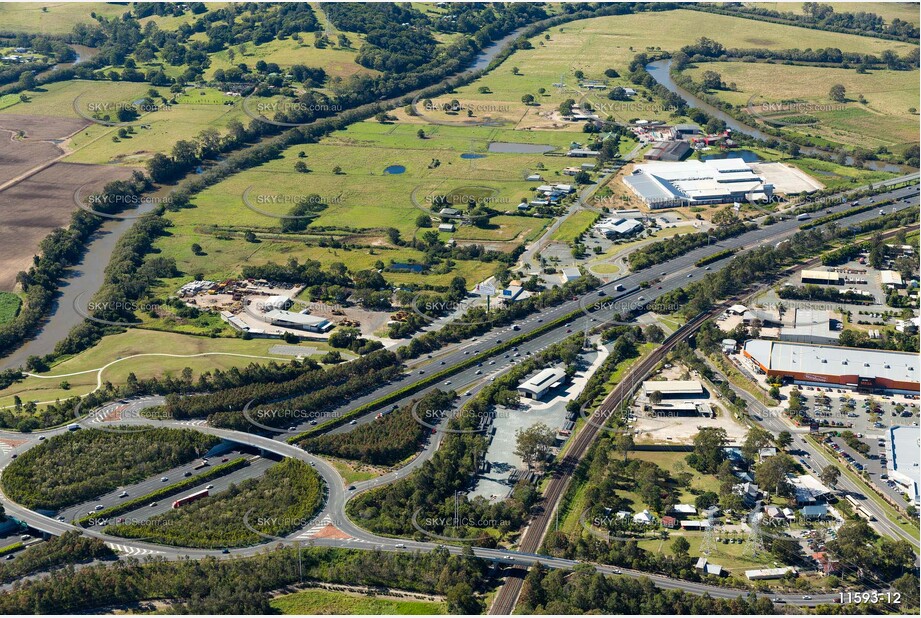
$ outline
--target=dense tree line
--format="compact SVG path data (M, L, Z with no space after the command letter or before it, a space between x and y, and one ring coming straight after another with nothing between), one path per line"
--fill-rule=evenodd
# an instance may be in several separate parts
M617 615L764 615L777 613L770 599L765 596L759 598L738 596L734 599L718 599L705 595L695 595L679 590L664 590L656 587L650 580L608 576L599 573L590 565L581 565L571 572L559 570L548 571L541 564L531 568L524 582L516 611L521 614L578 615L586 614Z
M816 300L854 304L874 304L875 299L849 290L840 290L819 285L808 284L804 286L782 286L776 290L779 297L783 299L808 300Z
M712 4L714 3L694 5L694 9L722 14L742 16L775 23L792 24L797 26L829 31L896 39L914 43L918 40L919 31L916 25L896 17L888 23L880 16L872 12L860 11L851 11L835 12L833 5L814 2L807 2L802 4L803 12L787 11L779 11L762 6L740 3Z
M755 228L754 224L748 224L742 221L737 220L727 225L720 225L707 232L691 233L678 235L656 242L644 247L643 251L636 251L630 254L628 258L632 270L636 271L665 262L703 246L707 246L709 242L738 236Z
M581 295L598 286L599 281L591 276L584 276L557 287L551 288L529 298L515 302L500 309L494 309L488 316L485 309L479 307L468 310L465 314L462 322L452 322L436 331L430 331L414 338L406 345L397 350L397 354L403 359L416 358L422 354L434 351L449 343L453 343L481 335L495 326L514 324L524 318L545 308L559 305L575 296Z
M242 413L244 406L251 404L248 415L263 424L274 427L285 427L293 421L302 422L305 414L323 411L342 404L380 383L384 383L399 373L399 364L394 354L388 351L378 351L350 362L325 368L313 366L294 375L287 372L269 374L270 380L260 381L253 371L253 382L249 380L204 394L197 394L184 397L169 396L163 411L172 418L181 419L209 417L212 423L252 432L259 430L246 420Z
M31 509L56 510L94 498L123 486L135 483L200 457L218 443L219 439L196 431L184 429L148 428L146 431L118 432L84 429L55 436L22 454L5 469L2 479L4 492L14 501Z
M309 452L360 461L376 465L392 466L404 460L418 451L432 430L417 421L417 417L431 425L436 425L438 420L426 415L425 411L445 411L451 410L453 395L436 390L425 395L419 400L345 433L326 434L306 439L298 444ZM412 416L414 406L416 410L416 417Z
M637 356L639 352L636 345L645 341L643 331L637 326L617 326L603 331L603 340L608 341L614 341L609 351L609 355L602 364L592 375L583 389L571 405L572 407L590 404L606 392L609 379L623 361Z
M480 613L483 608L475 594L481 594L495 585L488 562L477 559L469 552L453 556L443 549L427 553L404 553L309 547L300 550L288 547L247 558L231 560L206 559L169 562L155 559L143 563L133 560L89 566L78 570L70 567L55 571L46 577L30 580L0 596L0 612L7 614L65 614L148 600L170 600L172 612L192 614L274 614L269 602L272 592L296 583L314 581L405 590L429 594L441 594L449 596L449 610L459 613Z
M86 537L75 531L69 531L57 537L51 537L46 541L31 546L20 552L13 561L0 561L0 582L8 583L26 576L67 564L75 564L87 561L115 559L115 553L99 539Z
M688 62L697 62L721 60L740 59L751 62L757 60L769 60L781 62L794 62L849 65L870 67L876 65L884 65L891 70L909 70L918 66L918 49L914 49L901 58L889 50L885 50L878 56L857 52L843 52L837 48L802 49L796 48L785 49L749 48L725 48L722 44L703 36L694 43L683 47L672 57L677 69L684 68Z
M300 460L287 458L268 469L262 477L246 479L226 490L150 518L142 522L117 523L104 527L105 533L127 538L139 538L166 545L203 548L238 547L263 543L269 540L264 535L282 537L307 524L318 511L323 501L322 481L314 469Z

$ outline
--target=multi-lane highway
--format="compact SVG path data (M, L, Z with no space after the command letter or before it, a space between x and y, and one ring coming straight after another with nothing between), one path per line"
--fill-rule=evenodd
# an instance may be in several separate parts
M477 339L459 344L418 362L408 375L327 414L325 418L334 418L358 406L378 400L431 373L454 368L479 355L480 364L460 370L429 388L452 389L462 393L482 387L490 376L511 366L521 357L536 353L572 332L579 332L599 324L599 319L589 311L579 311L588 304L581 297L543 311L511 327L495 329ZM345 539L315 538L311 543L365 549L376 548L392 551L428 551L440 545L433 542L402 541L376 536L358 527L347 518L345 504L354 495L403 478L429 458L441 441L441 433L433 435L427 447L410 465L382 477L347 488L334 468L325 461L283 441L284 435L269 437L204 426L195 426L200 431L282 456L298 458L314 466L328 485L328 499L316 521L330 521L349 538ZM694 263L700 258L726 248L744 249L781 241L795 233L804 222L789 219L688 253L669 262L606 284L588 298L606 299L630 309L631 304L648 302L705 275ZM512 565L526 566L539 562L551 567L570 568L577 562L537 555L533 552L474 548L475 555ZM88 530L83 533L101 538L108 542L172 559L222 554L219 550L180 549L110 537L94 530ZM26 522L38 530L57 535L74 528L71 524L30 511L0 495L7 513ZM738 596L742 591L624 570L623 575L648 577L659 586L725 598ZM917 186L882 192L873 201L898 200L896 204L886 207L886 212L919 206ZM66 432L65 427L44 432L0 435L9 439L24 440L23 444L0 454L0 467L8 465L14 452L19 453L40 443L39 437ZM561 321L547 331L520 343L517 350L490 352L499 342L532 333L556 321ZM809 601L794 595L778 595L786 602L809 605L837 600L837 595L816 595ZM126 404L130 411L161 404L162 398L146 397ZM880 216L875 209L837 221L839 225L867 220ZM262 550L263 546L230 550L229 555L250 555ZM297 531L282 541L288 543L305 540L302 531ZM172 421L153 421L164 426L189 427L187 423ZM728 263L729 258L710 264L710 271L719 270ZM828 208L834 213L851 207L849 203ZM640 284L655 279L660 280L647 289L639 289ZM530 542L535 552L540 540L535 532ZM598 571L609 573L618 571L613 567L597 566ZM373 410L361 420L372 423ZM135 418L127 423L152 422ZM590 445L591 437L585 437L584 449ZM298 430L306 430L309 426L306 422ZM397 404L409 403L409 396ZM412 396L419 398L424 389ZM823 455L814 453L817 460Z

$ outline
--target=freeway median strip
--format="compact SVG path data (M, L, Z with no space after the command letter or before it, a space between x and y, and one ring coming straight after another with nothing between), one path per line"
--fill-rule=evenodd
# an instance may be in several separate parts
M76 521L76 525L84 527L91 522L101 519L106 519L117 516L145 505L153 501L173 495L182 491L187 488L215 478L249 465L246 457L241 457L230 462L219 465L210 469L203 474L191 477L141 496L132 499L117 505L83 517Z
M395 392L363 405L344 415L324 422L304 432L291 437L287 441L294 444L313 436L335 428L378 408L392 403L432 385L442 379L453 375L501 352L556 328L560 325L579 316L583 311L577 309L530 332L519 335L467 359L456 365L422 379ZM484 338L489 333L483 333Z

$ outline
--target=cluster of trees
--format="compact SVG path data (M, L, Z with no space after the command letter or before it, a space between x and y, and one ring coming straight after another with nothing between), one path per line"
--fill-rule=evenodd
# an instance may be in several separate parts
M264 373L254 368L244 376L237 375L224 386L211 382L214 386L206 393L186 396L168 395L163 411L171 417L178 419L201 418L211 415L210 420L247 431L256 431L242 415L241 410L251 401L250 416L266 425L276 427L286 426L296 417L296 413L318 412L346 402L376 384L384 383L399 373L399 361L392 352L382 350L359 358L352 362L323 368L313 362L300 365L281 368L274 364Z
M309 452L360 461L371 464L389 466L397 464L418 451L430 433L430 429L419 422L417 418L431 425L436 425L439 421L426 411L446 413L451 410L454 394L436 390L424 396L418 401L383 416L370 423L362 425L346 433L326 434L305 439L298 444ZM415 406L417 419L413 417L412 411Z
M219 442L217 438L188 429L148 428L146 431L116 432L85 429L55 436L24 453L5 469L2 481L4 490L11 499L28 508L56 510L94 498L123 486L133 484L202 456Z
M721 224L719 214L727 211L721 211L712 218L718 225L715 229L705 232L693 233L678 235L648 245L642 252L634 252L630 254L628 259L632 270L635 271L665 262L700 247L705 246L710 242L738 236L755 228L754 224L748 224L740 220L730 211L732 218Z
M469 550L453 556L445 549L424 553L401 553L310 547L300 549L289 547L238 560L203 559L171 562L161 561L118 561L112 564L97 564L78 569L70 567L54 571L47 577L25 581L7 594L0 596L0 612L11 614L55 613L64 614L149 600L171 600L171 611L190 614L238 614L267 615L275 612L269 604L273 591L301 582L314 581L405 590L446 596L450 612L476 615L484 610L479 596L495 585L489 562L475 558Z
M199 500L141 522L115 524L104 527L104 532L127 538L140 538L167 545L205 548L234 547L264 543L267 539L253 530L269 536L285 536L309 522L319 509L323 500L322 480L313 468L299 460L287 458L268 469L263 476L244 480L217 494Z
M887 582L891 582L907 575L913 581L915 590L914 598L917 599L918 579L914 566L915 558L911 544L905 540L896 540L877 534L864 519L857 518L846 522L838 529L836 538L828 542L827 547L849 570L853 570L859 576L875 576Z
M864 243L856 243L843 246L828 252L822 255L821 259L823 266L837 266L847 262L859 256L861 252L865 251L867 248Z
M588 614L611 615L765 615L778 613L768 597L739 597L732 599L720 599L692 594L679 590L663 590L647 579L606 576L597 572L592 565L579 565L574 571L548 570L541 565L532 567L523 584L517 611L527 615L579 615Z
M77 531L69 531L57 537L51 537L46 541L32 546L19 553L14 561L0 561L0 582L5 584L32 574L47 570L67 564L75 564L86 561L115 559L115 554L102 540L83 536Z

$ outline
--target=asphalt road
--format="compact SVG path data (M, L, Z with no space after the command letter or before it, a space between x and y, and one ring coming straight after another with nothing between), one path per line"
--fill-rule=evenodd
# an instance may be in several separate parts
M314 466L323 478L328 489L328 499L318 519L327 516L355 540L315 539L311 543L394 551L429 551L440 544L378 537L354 525L345 514L345 504L353 495L403 478L430 457L440 442L440 435L433 436L426 448L410 465L383 477L355 485L354 491L344 487L341 477L329 463L279 439L198 425L198 430L255 448L305 461ZM700 276L703 272L693 264L699 259L725 248L743 249L781 241L795 233L804 222L791 219L688 253L669 262L601 286L602 298L597 291L588 294L589 299L604 299L625 304L647 302ZM519 330L499 329L470 342L463 343L432 359L429 368L433 371L454 367L478 353L486 353L497 341L533 332L544 324L571 314L586 306L586 299L577 299L546 310L518 324ZM455 388L462 393L468 389L481 387L490 373L509 368L517 359L503 352L483 359L483 367L472 367L459 372L430 388ZM569 333L587 330L610 316L585 311L568 323L520 344L518 351L522 356L535 353ZM540 562L550 567L571 568L577 562L505 550L473 548L476 555L508 564L525 566ZM649 578L660 587L734 598L744 591L677 580L658 575L622 570L623 575ZM7 513L43 531L57 535L75 528L69 524L28 510L0 495ZM132 541L131 547L170 559L191 558L222 554L217 550L180 549ZM427 368L415 369L409 377L384 386L342 408L351 409L394 392ZM878 195L875 200L910 197L909 203L899 202L894 208L918 207L917 187L909 187ZM48 436L66 432L66 427L44 432L24 435L5 432L7 436L28 441L14 450L17 454L38 444L40 435ZM796 595L779 595L786 603L808 605L837 600L837 595L816 595L808 601ZM162 404L162 397L146 397L128 404L130 410ZM906 536L900 529L887 523L884 516L878 518L885 533L898 538ZM262 551L265 545L229 550L231 556L251 555ZM83 530L84 534L101 538L111 543L125 544L126 540L107 536L92 530ZM876 209L848 218L847 223L862 221L878 216ZM157 421L158 426L188 427L187 422ZM11 461L11 451L0 454L0 471ZM639 284L657 277L662 280L646 290L638 289ZM766 416L769 420L765 426L776 431L788 428ZM729 258L709 265L712 272L726 265ZM616 568L596 565L600 572L616 573ZM128 423L151 423L128 414ZM299 534L299 530L282 541L292 543ZM375 414L371 411L362 421L371 423ZM834 211L852 207L848 204L830 208ZM823 459L822 453L811 454L816 462ZM623 286L626 290L618 293L614 286ZM449 547L449 551L459 552L461 548ZM842 487L850 482L842 476ZM297 429L307 429L306 423Z

